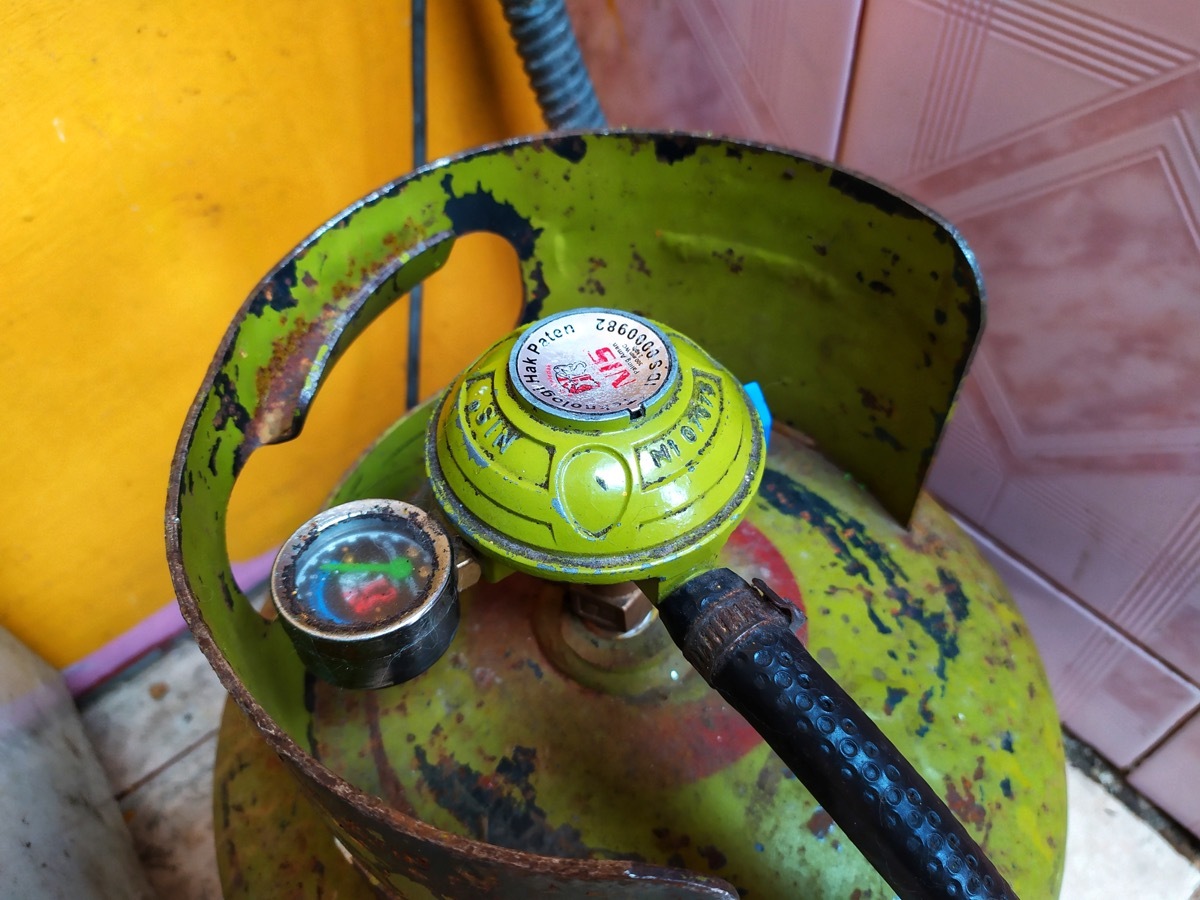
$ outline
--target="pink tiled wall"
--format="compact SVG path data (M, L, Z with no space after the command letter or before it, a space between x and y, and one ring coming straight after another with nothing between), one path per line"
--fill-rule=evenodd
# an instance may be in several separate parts
M978 254L990 294L989 324L984 342L931 476L930 487L967 521L1021 604L1040 643L1064 722L1130 774L1136 785L1200 835L1200 796L1192 786L1200 784L1200 58L1200 16L1194 3L1164 0L872 0L868 3L794 0L644 2L568 0L603 105L614 124L685 128L762 139L832 158L906 190L958 223Z
M757 0L747 3L730 3L725 0L676 0L670 3L641 0L566 0L573 23L607 117L612 125L706 131L778 144L829 158L835 154L843 119L860 9L860 0Z
M958 411L932 472L929 487L986 536L985 547L1021 602L1041 647L1064 722L1120 767L1156 802L1200 833L1200 793L1180 786L1200 784L1200 380L1200 15L1195 5L1159 0L1061 3L1037 0L871 0L861 33L841 160L910 192L957 223L977 253L989 291L989 324Z

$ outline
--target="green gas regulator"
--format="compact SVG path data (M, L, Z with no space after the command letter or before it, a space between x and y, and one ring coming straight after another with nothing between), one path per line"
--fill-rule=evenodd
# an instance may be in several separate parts
M689 662L753 725L890 884L903 897L1013 897L1008 885L939 797L796 638L797 609L760 580L749 583L714 561L756 494L766 458L763 420L741 384L705 351L674 329L631 313L604 309L573 309L538 321L496 343L448 387L430 421L425 445L431 495L419 506L393 499L359 500L325 511L301 527L279 552L271 581L279 617L306 665L315 675L344 688L380 688L416 677L442 657L459 624L457 593L480 578L495 582L517 572L568 583L577 613L621 632L650 627L658 616Z

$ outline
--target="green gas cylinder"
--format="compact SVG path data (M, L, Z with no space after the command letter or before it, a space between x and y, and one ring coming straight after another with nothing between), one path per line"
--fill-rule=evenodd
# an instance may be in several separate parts
M191 412L176 457L167 517L171 566L186 618L236 703L224 718L216 772L217 842L226 896L578 897L888 897L892 888L752 727L691 668L654 610L715 567L761 581L780 603L798 610L790 630L897 747L1021 896L1055 896L1062 870L1066 788L1057 720L1037 653L1011 597L962 532L920 487L982 323L982 296L970 252L947 223L882 187L816 160L749 144L682 135L599 133L521 140L440 163L393 183L320 229L267 277L234 322ZM337 685L308 671L284 617L260 616L233 583L220 531L234 482L251 452L298 434L325 372L371 317L445 261L455 236L480 228L501 234L517 248L527 292L523 321L434 399L402 416L334 487L328 506L385 500L426 510L445 535L458 617L426 670L375 691ZM579 614L589 601L616 606L632 581L653 603L624 628ZM353 573L412 579L427 563L416 549L410 567L360 559ZM744 397L745 382L760 383L778 422L768 435ZM311 340L283 361L275 335L303 324ZM401 622L416 606L386 607ZM341 556L320 574L349 571Z

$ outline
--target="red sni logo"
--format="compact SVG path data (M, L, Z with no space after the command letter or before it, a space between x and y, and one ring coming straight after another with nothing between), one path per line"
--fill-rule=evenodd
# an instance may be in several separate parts
M615 352L609 347L602 347L596 351L588 353L589 358L599 367L599 371L607 374L611 387L615 389L620 387L624 383L633 378L632 374L621 360L615 358Z

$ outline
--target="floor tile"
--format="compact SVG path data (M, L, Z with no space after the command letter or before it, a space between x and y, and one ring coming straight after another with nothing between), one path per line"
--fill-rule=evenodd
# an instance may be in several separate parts
M1200 871L1102 787L1074 768L1068 768L1068 813L1067 864L1060 900L1111 900L1115 898L1155 898L1159 900L1189 900L1200 887Z
M148 879L158 895L169 900L213 900L221 897L212 826L212 771L216 748L216 736L214 732L197 746L124 797L120 805Z
M84 726L119 797L192 748L216 728L226 695L207 661L192 639L183 639L170 646L166 651L127 676L116 680L110 689L97 691L84 698L81 707Z
M1174 817L1194 834L1200 835L1200 784L1187 778L1187 773L1200 770L1200 713L1197 713L1143 761L1130 775L1130 782L1134 787Z
M0 897L45 900L151 900L152 896L103 770L87 740L75 706L59 673L4 629L0 628L0 879Z

